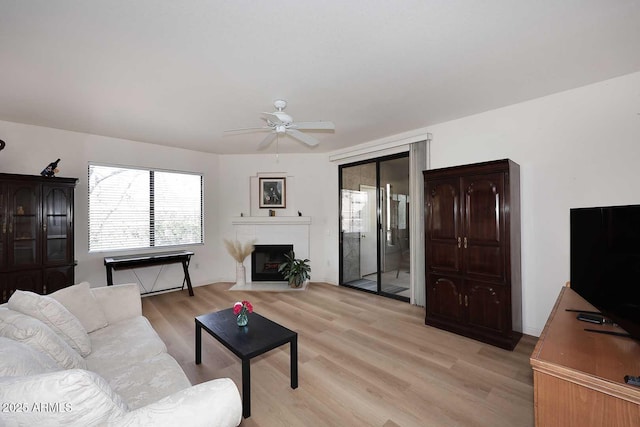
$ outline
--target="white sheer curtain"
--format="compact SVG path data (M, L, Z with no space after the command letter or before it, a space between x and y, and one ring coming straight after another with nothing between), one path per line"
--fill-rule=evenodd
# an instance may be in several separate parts
M424 190L423 171L427 166L427 145L431 139L423 141L415 142L410 144L409 156L410 164L409 178L410 206L410 238L409 242L410 246L410 280L411 286L410 299L410 303L419 306L425 306L426 301L425 294L425 247L424 224Z

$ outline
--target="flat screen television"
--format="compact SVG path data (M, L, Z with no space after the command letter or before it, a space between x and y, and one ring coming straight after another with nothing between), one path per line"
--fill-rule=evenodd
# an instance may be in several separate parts
M596 308L605 316L620 326L634 338L640 340L640 205L629 205L570 209L570 287Z

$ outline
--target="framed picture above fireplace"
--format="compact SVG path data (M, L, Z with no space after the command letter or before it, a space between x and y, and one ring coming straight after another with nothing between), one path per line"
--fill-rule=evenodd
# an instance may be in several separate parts
M286 178L282 177L272 178L274 177L264 178L260 177L259 180L259 208L286 208Z

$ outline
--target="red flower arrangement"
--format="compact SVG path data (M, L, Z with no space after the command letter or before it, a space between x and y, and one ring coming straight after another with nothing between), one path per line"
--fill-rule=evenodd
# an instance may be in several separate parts
M253 308L250 302L246 300L242 300L244 301L239 301L234 304L233 311L235 315L251 313L253 312Z

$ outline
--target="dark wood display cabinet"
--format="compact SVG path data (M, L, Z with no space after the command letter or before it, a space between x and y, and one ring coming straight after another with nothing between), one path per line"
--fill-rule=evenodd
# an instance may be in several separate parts
M74 283L74 228L73 224L74 204L74 191L77 178L49 178L38 176L10 174L0 174L0 302L6 302L16 289L27 290L42 294L48 294Z
M426 324L447 330L513 351L522 334L520 231L519 165L509 159L424 171L425 189L426 275Z

